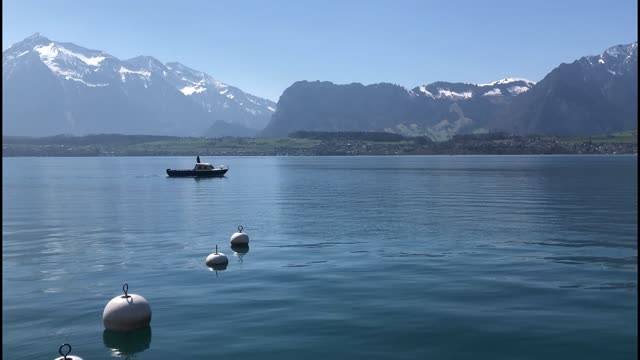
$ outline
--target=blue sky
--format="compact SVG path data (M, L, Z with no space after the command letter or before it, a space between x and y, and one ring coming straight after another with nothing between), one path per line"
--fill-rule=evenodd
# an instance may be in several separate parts
M121 59L142 55L153 56L164 62L178 61L255 95L277 100L284 89L297 80L326 80L338 83L360 82L365 84L388 82L410 87L441 80L480 83L512 76L538 81L561 62L570 62L582 56L600 53L610 46L637 41L637 5L635 0L589 1L505 1L492 0L482 1L412 1L406 0L278 1L213 0L207 1L77 1L59 0L55 1L3 0L3 50L37 31L53 40L72 42L85 47L103 50Z

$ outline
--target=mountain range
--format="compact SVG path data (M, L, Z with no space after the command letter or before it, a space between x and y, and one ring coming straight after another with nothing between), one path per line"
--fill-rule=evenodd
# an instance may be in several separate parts
M285 90L277 103L248 94L209 75L176 62L164 63L148 55L126 60L120 60L102 51L83 48L74 44L53 41L37 33L3 51L3 132L7 135L43 136L47 135L105 133L192 136L284 136L298 130L335 131L384 131L410 135L425 135L435 140L445 140L456 134L504 131L519 134L583 135L600 134L637 128L637 43L613 46L599 55L583 57L569 64L561 64L537 83L523 78L507 78L482 84L439 82L417 86L411 89L388 83L365 85L357 83L339 85L324 81L298 81Z
M498 115L498 111L508 104L513 98L531 89L536 83L522 78L508 78L485 84L474 84L439 82L416 87L410 90L398 85L383 83L365 86L361 84L336 85L330 82L313 82L303 81L297 82L283 92L278 104L278 109L263 132L267 136L278 136L299 130L332 131L386 131L400 133L404 135L427 135L437 140L449 138L453 134L472 131L484 128L488 131L492 128L491 121Z
M298 81L283 92L271 121L261 134L265 136L281 136L299 130L334 131L387 131L410 135L426 135L435 140L445 140L458 133L477 133L504 131L520 134L581 135L601 134L637 128L638 101L637 42L611 47L600 55L584 57L569 64L562 64L553 70L538 83L521 78L507 78L484 84L438 82L409 89L394 84L382 83L365 86L358 83L339 85L328 82Z
M248 94L237 88L219 81L207 74L176 62L164 63L150 56L141 56L126 60L120 60L102 51L84 48L71 43L57 42L37 33L3 51L3 130L4 134L39 136L65 133L70 134L106 133L195 136L245 135L255 133L264 128L276 107L275 102Z
M566 135L590 135L637 129L638 113L638 42L629 44L613 46L599 55L583 57L569 64L562 64L554 69L523 96L516 97L498 118L498 126L509 132L528 134L532 133Z

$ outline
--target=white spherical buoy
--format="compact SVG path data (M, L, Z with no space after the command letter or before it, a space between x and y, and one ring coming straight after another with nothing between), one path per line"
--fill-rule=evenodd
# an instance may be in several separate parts
M248 245L249 243L249 239L248 235L242 232L243 228L242 226L238 226L238 232L236 232L232 235L230 239L231 245Z
M210 267L224 265L228 264L228 259L226 255L222 253L218 253L217 248L217 244L215 253L210 254L206 259L206 265Z
M83 360L83 359L77 356L72 355L68 355L71 351L71 345L67 344L62 344L59 349L59 353L61 356L53 360ZM67 347L68 349L65 354L64 352L63 354L63 348L64 348Z
M124 295L118 296L112 299L106 306L103 313L103 320L105 328L109 330L125 331L137 329L149 326L151 319L151 309L149 304L145 298L139 295L133 294L127 294L128 286L126 282L123 286Z

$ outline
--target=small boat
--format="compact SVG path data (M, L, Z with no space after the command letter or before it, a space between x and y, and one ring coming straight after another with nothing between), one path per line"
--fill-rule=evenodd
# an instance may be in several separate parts
M209 163L205 163L201 162L198 155L197 161L193 169L178 169L174 170L170 169L166 169L166 172L169 177L223 177L228 170L228 167L221 165L217 167Z

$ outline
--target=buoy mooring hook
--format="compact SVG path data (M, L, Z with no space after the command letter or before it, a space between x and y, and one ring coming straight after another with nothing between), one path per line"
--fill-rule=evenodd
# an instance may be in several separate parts
M83 360L83 359L77 356L71 355L69 355L72 349L71 345L66 343L60 346L58 351L61 356L55 359L56 360ZM63 352L63 348L67 348L67 352Z

